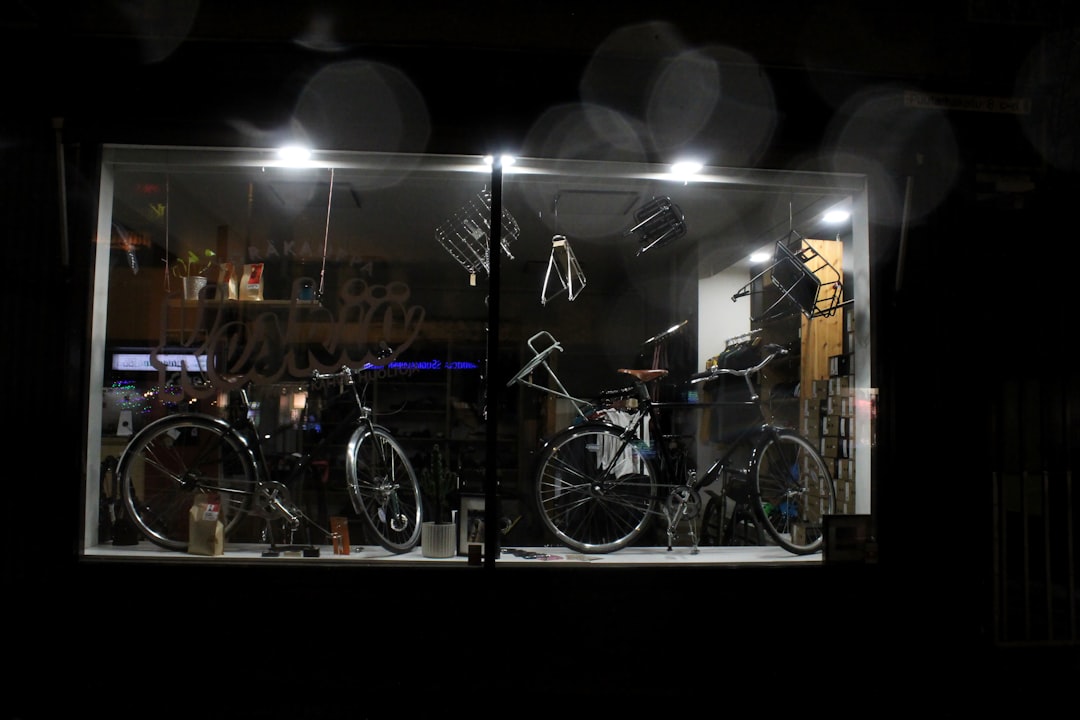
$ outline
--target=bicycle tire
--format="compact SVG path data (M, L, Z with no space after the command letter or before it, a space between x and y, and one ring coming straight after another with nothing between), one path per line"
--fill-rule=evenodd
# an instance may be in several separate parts
M701 516L700 527L698 534L700 546L721 546L725 544L725 501L722 496L716 495L710 497Z
M197 495L213 487L231 489L238 492L222 494L219 518L223 523L226 538L250 509L257 473L247 446L225 422L209 416L191 415L174 415L152 422L131 438L119 462L117 473L127 515L143 536L156 545L171 550L186 551L188 547L189 512Z
M363 518L381 546L388 551L397 554L407 553L415 547L420 538L422 515L421 489L418 478L404 450L388 430L380 426L361 425L352 435L347 446L347 473L351 498L356 512Z
M835 512L835 491L833 481L824 460L811 442L793 431L782 429L766 433L757 445L751 476L751 503L768 536L778 545L795 554L811 554L820 550L823 542L823 516Z
M623 428L603 423L585 423L565 429L549 440L539 452L535 480L535 499L540 516L548 531L562 544L579 552L594 554L610 553L628 546L648 528L658 507L658 473L652 460L633 443L626 443L618 457L610 456L620 447Z

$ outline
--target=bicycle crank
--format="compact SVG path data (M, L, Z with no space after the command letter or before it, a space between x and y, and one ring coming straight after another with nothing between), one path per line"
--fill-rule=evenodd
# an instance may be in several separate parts
M268 519L282 518L290 530L296 530L300 525L300 512L292 502L287 489L282 483L275 481L260 484L257 491L257 496L251 514Z

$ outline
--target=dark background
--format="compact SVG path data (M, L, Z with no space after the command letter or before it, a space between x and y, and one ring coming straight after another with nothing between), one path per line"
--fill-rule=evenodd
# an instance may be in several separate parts
M756 713L861 716L891 707L961 717L976 709L1065 703L1078 675L1075 596L1064 641L1030 630L1005 638L997 630L1001 541L995 534L995 480L1011 472L1066 477L1076 465L1077 364L1072 359L1079 44L1073 3L1025 2L864 3L626 3L603 9L560 3L372 7L370 3L15 3L0 15L5 102L0 119L0 163L8 256L2 331L9 404L5 589L11 635L8 716L49 717L70 706L117 716L397 717L436 707L490 716L536 713L583 715L579 696L599 701L594 708L751 705ZM592 54L616 28L651 20L670 21L691 44L718 43L749 53L773 84L780 121L777 133L747 164L783 168L827 157L847 101L891 87L966 97L1028 97L1028 115L945 110L945 123L906 127L902 116L881 115L857 131L858 170L871 173L875 366L880 394L874 498L881 559L874 565L844 567L575 571L571 569L483 570L170 567L88 562L78 557L88 342L85 315L98 148L102 142L248 145L286 124L297 87L323 63L343 57L379 59L412 77L431 111L431 134L420 151L474 153L521 139L544 107L581 98L580 79ZM1022 585L1009 591L1036 594L1029 623L1046 625L1038 600L1055 590ZM66 150L66 195L58 192L57 137ZM430 671L431 654L455 657L446 669ZM1077 555L1075 531L1054 541Z

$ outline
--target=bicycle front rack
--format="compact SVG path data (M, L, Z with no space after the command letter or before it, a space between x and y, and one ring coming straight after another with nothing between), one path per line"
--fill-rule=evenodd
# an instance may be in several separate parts
M579 263L570 246L569 240L563 235L555 235L552 240L552 249L541 295L541 304L545 306L548 300L566 292L569 300L573 301L585 286L586 280ZM561 288L555 288L549 293L549 283L554 269Z
M539 331L528 340L528 345L534 355L507 383L507 387L512 386L516 381L526 386L557 397L569 400L574 406L577 413L582 419L586 419L585 410L591 408L591 402L571 395L564 386L554 371L548 364L547 359L555 351L562 351L562 347L548 331ZM538 367L546 370L556 388L541 385L533 381L532 374ZM546 344L538 348L536 343L543 339Z

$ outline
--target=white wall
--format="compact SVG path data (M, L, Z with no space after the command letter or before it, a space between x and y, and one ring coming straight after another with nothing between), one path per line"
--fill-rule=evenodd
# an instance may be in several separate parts
M697 371L704 371L708 358L718 355L725 348L725 340L750 332L750 295L733 301L731 297L743 287L751 277L750 269L736 265L712 276L699 278L698 287L698 344ZM697 459L696 466L699 473L703 473L716 457L716 448L702 439L705 434L698 432L696 445ZM707 496L702 496L703 503L707 502Z
M751 276L748 268L735 266L715 275L699 279L698 288L698 348L697 371L705 370L705 360L720 353L724 348L725 340L749 332L750 328L750 296L733 301L731 297L748 282Z

